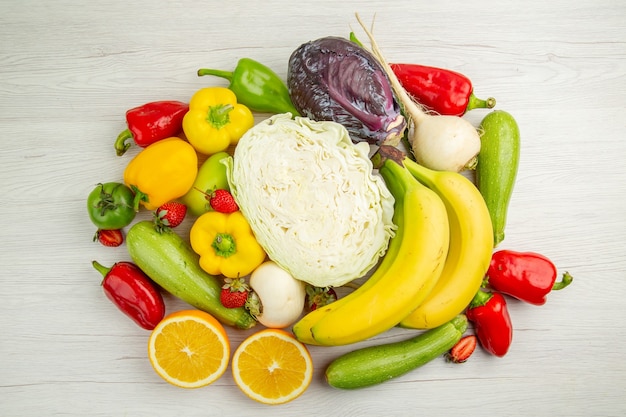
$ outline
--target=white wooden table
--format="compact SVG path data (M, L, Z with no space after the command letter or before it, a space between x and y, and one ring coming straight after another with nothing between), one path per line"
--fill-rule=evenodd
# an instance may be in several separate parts
M165 2L104 0L96 2L61 0L45 2L0 1L0 161L2 237L0 285L0 416L290 416L297 415L360 416L622 416L626 411L626 367L625 363L626 231L626 3L618 0L544 1L393 1L334 2L257 1L239 2L178 0ZM439 359L416 371L376 387L350 392L331 389L323 380L323 368L333 358L354 347L311 348L315 366L314 382L301 398L282 406L268 407L245 398L228 373L211 386L189 392L166 384L153 372L146 356L147 333L125 318L104 298L92 260L107 264L129 259L125 247L107 249L91 241L94 230L84 209L87 194L97 182L119 180L129 157L117 158L111 145L124 126L124 110L149 101L165 99L187 100L199 87L226 84L221 80L195 76L200 67L231 69L242 56L260 60L285 77L289 54L303 42L328 35L345 36L353 29L360 33L353 13L357 10L366 22L376 13L375 35L389 60L441 66L461 71L473 80L477 96L496 96L498 107L516 116L522 133L522 157L503 248L542 252L574 276L574 283L540 307L509 301L515 327L514 342L507 356L496 359L479 350L466 365L451 365ZM406 330L394 329L362 345L406 339ZM231 341L235 347L248 333L230 331ZM170 311L186 307L169 296L166 300ZM487 112L477 110L466 117L476 124Z

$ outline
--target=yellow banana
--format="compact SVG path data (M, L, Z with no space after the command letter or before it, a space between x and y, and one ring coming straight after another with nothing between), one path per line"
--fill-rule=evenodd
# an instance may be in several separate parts
M308 313L293 325L292 331L298 340L304 343L315 345L319 345L313 337L311 327L333 310L335 310L346 302L345 296L327 305L320 307ZM397 253L401 239L397 236L400 231L396 231L396 233L392 239L386 252L386 254L373 273L359 288L362 292L376 283L380 277L384 276L384 271L388 270L394 262L396 257L393 253Z
M355 343L377 335L393 327L424 301L435 285L442 271L449 247L449 226L446 209L441 199L431 190L417 181L406 168L391 159L383 159L379 170L395 199L394 221L398 228L380 268L368 280L364 285L343 298L343 302L336 307L324 311L318 321L310 327L310 336L316 344L331 346ZM298 338L298 326L294 326L294 332Z
M405 157L403 162L409 171L422 183L437 193L445 203L450 223L450 248L443 271L434 289L420 306L400 322L399 326L418 329L427 329L434 328L447 322L464 310L480 287L490 262L494 245L490 215L484 200L476 186L463 175L454 172L432 171Z
M313 337L311 328L331 311L335 310L346 302L347 297L344 296L327 305L320 307L308 313L293 325L292 331L298 340L304 343L314 345L320 345ZM402 232L398 229L390 242L389 246L383 259L376 268L374 272L359 288L361 291L365 291L368 287L372 286L383 276L385 271L389 269L394 262L396 258L394 254L398 252L401 240L398 234Z

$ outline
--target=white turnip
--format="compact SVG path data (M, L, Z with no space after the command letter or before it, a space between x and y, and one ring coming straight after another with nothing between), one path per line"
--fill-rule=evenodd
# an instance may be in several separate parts
M255 315L256 319L262 324L267 327L274 328L284 328L292 324L299 318L303 311L306 295L305 286L304 282L295 279L285 270L272 261L267 261L255 269L250 276L250 286L259 298L260 304L260 313Z
M411 97L402 86L398 79L384 57L373 36L372 31L367 29L357 13L357 19L370 41L373 55L377 58L384 69L396 94L409 128L408 133L408 140L417 162L434 170L458 172L462 170L474 168L481 144L479 132L471 123L461 117L445 115L431 114L426 111L417 103Z

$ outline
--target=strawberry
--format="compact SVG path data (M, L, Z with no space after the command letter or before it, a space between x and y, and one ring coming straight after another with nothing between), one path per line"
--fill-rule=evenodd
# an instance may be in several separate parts
M217 189L212 192L209 196L209 203L212 209L219 212L224 213L231 213L240 210L234 198L231 193L227 190L221 189Z
M97 241L103 245L109 247L116 247L120 246L123 242L124 238L121 229L107 230L100 229L96 231L93 240L94 242Z
M181 224L185 217L187 210L187 206L178 202L172 201L162 205L154 212L154 220L157 230L162 231L168 228L174 228Z
M462 363L466 361L471 356L475 349L477 344L477 337L474 335L469 335L460 339L445 356L448 361L455 363Z
M238 308L244 306L248 297L250 291L249 287L243 278L235 278L237 279L226 278L220 294L220 300L223 306L227 308Z
M333 288L329 287L321 288L323 287L317 287L310 285L306 285L306 304L310 311L317 309L337 300L337 296L336 292Z

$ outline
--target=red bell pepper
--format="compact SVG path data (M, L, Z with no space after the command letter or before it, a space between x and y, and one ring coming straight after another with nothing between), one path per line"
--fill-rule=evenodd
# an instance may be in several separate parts
M176 135L181 132L183 119L189 108L188 104L178 101L155 101L131 109L126 112L127 129L120 133L115 142L115 148L118 156L122 156L128 149L131 145L125 141L132 138L137 146L145 147L157 141Z
M477 98L473 93L473 86L469 78L462 74L454 71L435 67L413 64L390 64L391 68L405 90L422 106L441 115L461 116L470 110L477 108L493 108L497 101L491 97L485 100Z
M102 287L107 298L136 323L146 330L153 330L164 317L165 307L163 299L159 291L147 275L137 266L130 262L117 262L112 267L108 268L93 260L92 264L103 276Z
M467 319L473 323L476 335L482 347L492 354L501 357L507 353L512 341L513 329L505 298L501 293L479 290L474 297L466 311Z
M497 291L534 305L543 305L546 301L547 294L554 290L559 290L568 286L573 280L572 276L566 272L562 275L562 280L557 282L557 268L548 258L540 254L532 252L519 252L508 250L500 250L493 254L487 273L486 281L491 288Z

